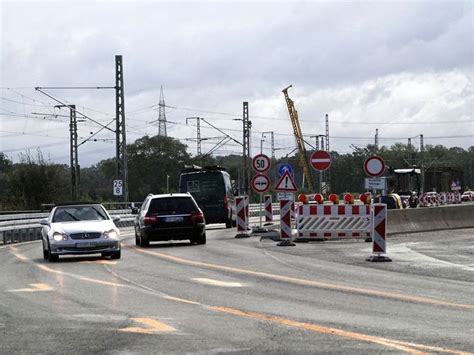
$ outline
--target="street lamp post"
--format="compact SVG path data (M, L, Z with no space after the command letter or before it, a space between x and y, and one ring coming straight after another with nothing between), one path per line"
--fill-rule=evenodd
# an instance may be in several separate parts
M168 174L167 176L166 184L167 188L167 193L169 193L169 180L170 176Z

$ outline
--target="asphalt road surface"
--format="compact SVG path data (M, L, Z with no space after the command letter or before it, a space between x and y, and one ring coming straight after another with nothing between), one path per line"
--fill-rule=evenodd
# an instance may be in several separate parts
M132 228L123 228L122 260L112 260L99 257L61 257L58 263L43 261L40 241L0 247L0 354L93 353L124 354L135 353L261 354L326 353L468 353L474 351L474 229L404 235L387 239L387 251L393 262L373 263L365 260L371 253L371 244L356 240L304 243L291 247L279 247L274 240L257 238L235 239L235 231L216 225L208 229L208 244L198 246L183 242L157 243L146 249L135 246Z

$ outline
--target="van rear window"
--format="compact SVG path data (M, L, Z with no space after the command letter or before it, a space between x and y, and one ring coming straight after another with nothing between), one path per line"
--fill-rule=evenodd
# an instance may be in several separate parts
M189 192L195 195L201 195L224 194L225 190L222 174L211 174L183 174L181 177L181 192Z

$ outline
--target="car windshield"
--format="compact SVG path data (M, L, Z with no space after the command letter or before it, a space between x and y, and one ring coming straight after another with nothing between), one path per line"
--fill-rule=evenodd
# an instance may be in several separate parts
M66 206L62 207L58 207L55 212L53 219L53 222L57 223L58 222L87 221L94 220L107 220L108 218L105 212L102 207L98 206Z
M149 215L164 215L185 214L189 214L197 210L196 206L190 197L170 197L168 198L157 198L152 200L148 212Z

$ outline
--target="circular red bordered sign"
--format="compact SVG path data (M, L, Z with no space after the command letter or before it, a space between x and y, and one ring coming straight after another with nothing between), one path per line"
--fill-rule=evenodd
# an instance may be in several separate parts
M327 151L319 150L320 151L316 151L311 155L310 160L311 165L315 170L322 171L326 170L330 167L331 163L331 157L329 153Z
M252 178L251 182L251 186L254 191L258 193L263 193L267 191L270 188L271 184L270 178L266 175L262 174L257 174Z
M270 169L271 165L271 159L267 156L263 154L259 154L252 158L252 168L258 173L264 173L268 171Z
M364 163L364 172L369 176L374 177L382 176L385 170L385 164L384 160L380 157L376 156L372 156L368 158L367 158Z

